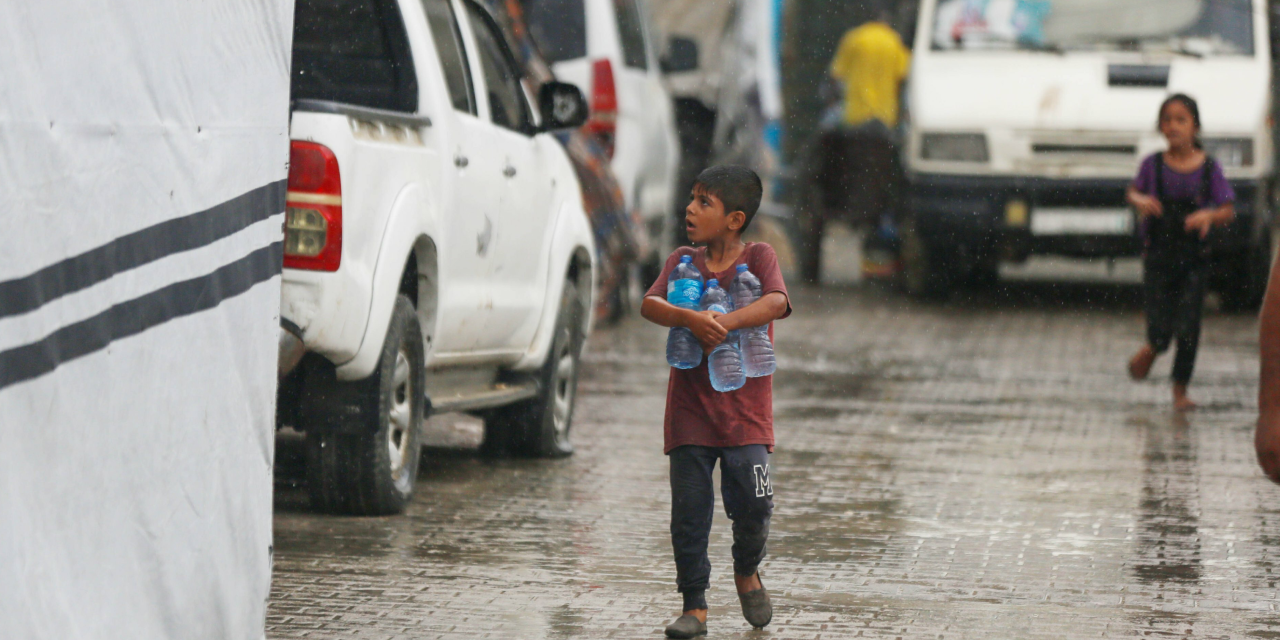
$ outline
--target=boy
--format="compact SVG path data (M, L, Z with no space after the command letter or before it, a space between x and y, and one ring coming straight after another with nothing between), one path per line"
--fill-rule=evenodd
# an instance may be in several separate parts
M669 455L672 496L671 534L677 570L677 585L684 598L683 615L665 629L669 638L690 638L707 633L705 590L709 587L710 569L707 548L714 507L713 468L719 460L726 513L733 523L734 578L745 619L757 629L768 624L772 615L771 602L757 572L764 555L772 506L773 487L769 478L769 455L773 448L771 377L749 378L743 388L728 393L715 392L710 384L705 356L697 367L687 370L671 369L664 424L664 452ZM741 237L759 207L763 189L756 173L740 166L714 166L703 171L695 181L685 219L689 240L704 247L680 247L668 257L664 270L642 300L641 314L650 321L666 327L688 327L708 353L732 331L769 324L772 340L772 321L790 315L789 299L771 246L761 243L744 244ZM684 255L693 255L693 262L705 279L718 278L725 288L732 282L737 264L746 264L762 283L762 295L755 303L723 315L710 311L694 312L666 302L667 278Z

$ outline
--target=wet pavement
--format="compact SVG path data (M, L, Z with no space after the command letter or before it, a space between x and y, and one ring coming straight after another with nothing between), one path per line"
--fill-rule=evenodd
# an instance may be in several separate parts
M1021 282L943 305L920 304L879 288L842 285L792 292L797 315L777 325L780 368L775 381L777 449L773 459L776 512L763 577L774 596L775 621L764 631L752 631L741 618L733 588L727 520L718 512L713 532L710 638L1098 638L1121 637L1280 638L1276 588L1280 533L1280 489L1264 481L1253 462L1251 425L1256 393L1256 321L1251 317L1208 313L1193 392L1203 409L1181 419L1169 410L1166 357L1146 383L1129 382L1123 364L1142 336L1136 286ZM591 336L574 427L577 454L561 461L485 460L475 456L478 423L455 415L435 418L428 450L413 503L405 515L385 518L341 518L311 514L297 485L296 443L281 439L275 524L275 573L268 620L270 638L656 638L679 610L667 527L670 501L661 433L666 370L662 357L663 331L635 318Z

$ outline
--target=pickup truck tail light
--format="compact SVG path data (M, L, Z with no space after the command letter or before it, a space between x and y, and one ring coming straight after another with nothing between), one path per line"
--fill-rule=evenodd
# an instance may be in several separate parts
M312 142L292 141L291 145L286 204L284 268L326 271L337 271L341 260L342 230L342 206L340 173L336 156L329 148Z
M583 127L587 133L597 138L610 159L614 156L618 107L615 83L611 62L607 59L600 59L593 62L590 111L590 117Z

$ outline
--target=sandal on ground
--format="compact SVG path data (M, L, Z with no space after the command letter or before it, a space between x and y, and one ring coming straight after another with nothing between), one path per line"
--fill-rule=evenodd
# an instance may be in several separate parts
M747 622L757 629L765 627L771 621L773 612L770 598L761 581L761 588L744 593L739 593L738 595L742 608L743 615ZM756 577L759 578L759 572Z
M707 634L707 627L705 622L701 621L695 616L686 614L681 616L665 629L665 633L668 638L681 639L690 639Z

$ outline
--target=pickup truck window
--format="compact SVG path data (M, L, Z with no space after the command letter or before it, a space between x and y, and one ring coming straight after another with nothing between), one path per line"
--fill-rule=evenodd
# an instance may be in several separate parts
M625 66L644 70L648 67L641 16L635 0L614 0L615 11Z
M326 100L374 108L414 113L418 104L418 86L404 24L396 0L297 0L295 7L291 87L291 98Z
M502 42L502 36L487 13L468 1L469 20L474 32L488 93L492 121L500 126L524 133L532 132L533 126L527 103L524 98L519 74Z
M522 4L530 32L539 49L549 62L553 63L587 57L587 32L585 11L583 0L524 0Z
M477 113L472 82L457 20L450 0L423 0L424 8L442 67L453 107L457 110L473 114Z

